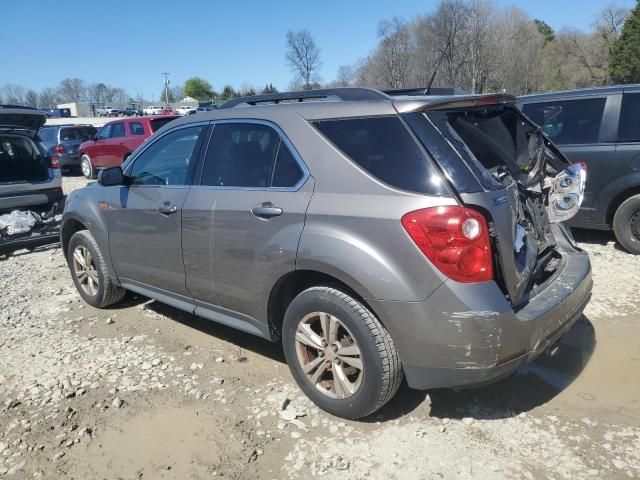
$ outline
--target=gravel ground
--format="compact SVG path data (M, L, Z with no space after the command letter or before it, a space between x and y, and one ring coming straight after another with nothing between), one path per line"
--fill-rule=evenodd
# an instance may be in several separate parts
M312 477L349 479L484 478L640 478L640 329L638 307L640 260L619 250L608 233L577 232L577 240L591 253L594 271L594 296L584 316L564 340L557 357L540 360L495 385L476 390L417 392L402 387L397 397L373 418L360 422L343 421L317 410L295 387L278 346L133 295L115 309L97 310L84 304L75 291L59 246L45 247L32 252L20 251L0 263L0 479L25 478L70 479L194 479L217 478L304 479ZM85 184L82 178L64 177L66 190Z

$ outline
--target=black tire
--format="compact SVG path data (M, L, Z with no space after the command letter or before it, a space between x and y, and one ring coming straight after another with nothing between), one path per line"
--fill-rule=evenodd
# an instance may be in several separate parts
M624 249L633 254L640 255L640 193L627 199L620 205L615 213L613 223L614 232L617 239Z
M89 156L86 154L81 155L81 163L80 167L81 171L85 177L85 178L90 179L95 179L97 176L96 171Z
M79 293L85 302L94 307L99 308L104 308L122 300L126 294L126 290L113 284L112 280L101 252L96 241L89 231L85 230L74 233L69 242L67 250L67 260L74 284ZM77 247L84 247L90 252L93 265L94 265L98 280L98 284L97 291L92 295L88 293L81 285L75 270L74 263L74 253Z
M282 331L284 352L293 377L304 392L314 403L324 410L339 417L350 419L358 419L374 413L392 398L398 390L403 377L401 363L392 338L373 313L360 302L344 292L328 286L318 286L307 289L294 298L286 310ZM355 392L346 398L333 398L316 387L303 371L296 348L296 334L298 326L304 318L314 312L325 312L338 319L346 328L357 344L363 365L361 382Z

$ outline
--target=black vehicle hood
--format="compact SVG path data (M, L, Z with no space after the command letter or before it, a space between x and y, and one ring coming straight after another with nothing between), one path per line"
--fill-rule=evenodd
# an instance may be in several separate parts
M31 136L35 136L38 131L46 121L46 116L44 113L34 109L15 107L0 106L0 130L18 130L27 131Z

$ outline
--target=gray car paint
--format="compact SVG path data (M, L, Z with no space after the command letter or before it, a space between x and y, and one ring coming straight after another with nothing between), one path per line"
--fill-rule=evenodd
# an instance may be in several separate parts
M133 290L241 330L275 340L267 314L268 295L279 279L294 270L312 270L337 278L361 296L392 334L411 387L426 388L476 383L502 375L541 352L573 323L591 294L589 258L568 239L561 241L565 267L541 292L517 313L495 281L464 285L444 277L419 250L399 223L403 214L420 208L469 202L485 207L492 216L500 217L487 196L428 196L402 191L381 183L341 154L305 120L313 119L396 114L396 107L404 112L443 100L431 97L418 101L414 98L406 101L315 102L217 110L196 115L197 121L246 120L272 122L284 132L309 170L310 177L298 191L282 193L252 189L220 189L192 186L185 198L182 215L182 253L184 257L185 283L166 289L167 283L179 283L179 262L173 263L166 279L154 279L152 275L123 281L121 259L113 263L115 282ZM97 187L75 190L64 216L82 221L103 242L108 236L109 252L131 250L128 258L154 247L157 256L176 251L177 229L158 230L158 216L139 216L134 226L130 220L117 227L115 240L104 221L89 220L86 216L105 216L103 209L80 207L80 203L97 204L128 187ZM251 216L250 209L266 200L281 206L288 214L266 221ZM163 127L157 135L194 122L194 117L183 117ZM505 256L512 245L513 231L502 232ZM137 160L138 151L124 165L125 172ZM498 365L501 360L515 353L517 357ZM558 236L571 235L559 230Z

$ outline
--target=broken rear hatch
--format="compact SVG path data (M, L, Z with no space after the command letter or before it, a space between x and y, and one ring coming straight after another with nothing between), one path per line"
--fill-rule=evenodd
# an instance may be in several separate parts
M403 116L441 168L460 196L462 202L483 212L489 220L497 273L496 281L516 308L526 304L539 288L552 277L561 264L562 254L558 247L549 216L551 202L558 202L555 193L557 181L569 165L568 161L546 138L538 127L533 124L516 109L511 96L499 95L454 98L439 103L432 101L418 112L406 113ZM579 206L582 197L577 194L575 212ZM552 213L554 221L562 220L562 212L559 216ZM579 177L585 172L573 172ZM565 217L571 214L567 209Z
M59 181L59 172L53 166L45 148L36 138L38 131L46 120L46 115L38 110L20 107L0 106L0 215L3 219L0 223L0 254L18 248L56 241L58 232L56 214L60 213L63 206L63 196ZM52 181L57 178L57 182Z

